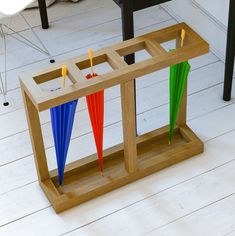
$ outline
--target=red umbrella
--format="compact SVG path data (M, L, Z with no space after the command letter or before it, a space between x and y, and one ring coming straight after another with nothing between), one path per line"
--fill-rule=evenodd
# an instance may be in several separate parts
M87 95L86 98L88 109L90 119L94 136L96 147L99 163L101 173L103 170L103 135L104 115L104 89L93 94ZM93 72L92 52L89 48L89 53L91 68L92 73L87 75L86 78L89 79L95 78L98 75Z

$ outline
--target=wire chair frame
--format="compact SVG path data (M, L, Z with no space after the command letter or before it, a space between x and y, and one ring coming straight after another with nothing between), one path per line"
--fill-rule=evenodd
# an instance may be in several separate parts
M19 13L19 14L22 18L28 27L28 28L32 33L37 41L39 45L36 44L31 41L25 37L20 33L16 31L12 28L5 24L0 24L0 37L1 37L3 41L4 57L4 71L2 74L0 71L0 91L3 96L4 100L4 104L6 107L9 103L7 101L8 86L7 67L7 40L6 36L10 37L32 48L49 57L50 58L50 62L53 63L54 61L52 58L50 53L40 38L36 33L27 20L23 15L24 14ZM4 29L7 29L7 32L4 32Z

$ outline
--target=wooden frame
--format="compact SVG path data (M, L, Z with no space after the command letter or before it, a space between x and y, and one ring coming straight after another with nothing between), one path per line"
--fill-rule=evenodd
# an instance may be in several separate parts
M94 52L94 64L108 62L114 71L98 76L92 80L86 80L81 70L89 67L89 59L87 54L50 67L42 72L22 75L20 79L31 138L37 170L40 185L57 213L138 179L193 156L203 152L203 144L186 124L187 90L185 94L178 119L172 144L168 146L168 126L156 130L136 138L135 129L134 79L144 75L170 66L204 54L209 51L209 46L204 40L185 24L182 23L126 41ZM87 157L67 165L65 169L64 181L62 186L58 186L57 175L57 170L49 171L45 151L39 117L39 112L59 105L118 84L121 86L122 113L123 123L123 144L115 146L104 151L104 177L100 176L96 154ZM68 69L68 75L73 84L55 92L43 92L38 85L61 76L61 64L66 64ZM143 49L147 50L152 57L146 60L128 66L121 57ZM184 47L168 52L163 49L160 44L167 41L175 39L179 41L181 29L186 29L186 35Z

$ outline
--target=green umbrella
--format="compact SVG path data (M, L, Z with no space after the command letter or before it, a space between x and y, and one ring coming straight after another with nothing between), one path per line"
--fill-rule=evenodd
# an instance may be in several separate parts
M177 64L170 67L170 115L169 136L169 143L172 141L175 123L179 114L180 109L185 89L188 76L190 70L190 66L188 62L183 62L178 64Z

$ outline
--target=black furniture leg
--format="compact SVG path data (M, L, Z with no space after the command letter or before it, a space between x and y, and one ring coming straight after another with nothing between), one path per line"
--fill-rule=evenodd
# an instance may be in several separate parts
M133 1L131 0L127 1L125 1L125 2L121 4L122 23L122 28L123 40L125 40L132 39L134 36L134 25L133 8ZM125 56L125 60L128 64L132 64L135 62L134 55L135 54L130 54L132 55Z
M228 25L227 42L226 56L225 69L224 88L223 97L224 101L229 101L231 98L232 85L233 75L234 66L235 46L235 2L234 0L230 0L229 15Z
M42 26L43 29L45 29L49 28L48 20L47 11L46 4L46 0L38 0L40 14Z
M133 0L123 2L120 6L121 7L122 23L122 30L123 40L126 40L134 38L134 18L133 14L134 10L133 5ZM124 57L124 59L127 64L131 64L135 63L135 55L133 54L131 54ZM136 116L136 88L135 79L134 81L134 85L135 89L134 93L135 99L135 118ZM137 127L136 128L136 134L137 132ZM136 121L136 126L137 126L137 122Z

